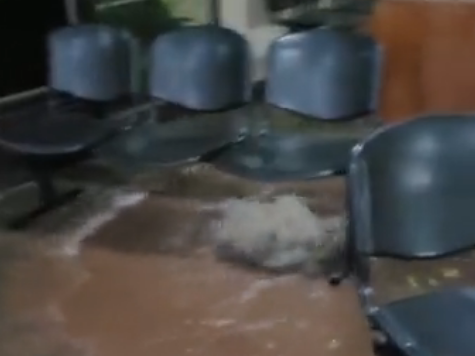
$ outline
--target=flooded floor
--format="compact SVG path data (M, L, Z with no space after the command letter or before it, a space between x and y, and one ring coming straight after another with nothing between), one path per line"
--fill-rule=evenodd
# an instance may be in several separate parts
M171 199L158 194L134 202L106 214L101 210L106 204L79 204L72 213L62 212L25 232L15 234L4 232L0 234L0 355L5 356L117 356L170 354L179 355L315 355L371 355L370 338L353 289L349 284L333 289L322 280L310 280L300 276L271 276L218 262L209 248L204 244L207 222L212 217L212 206L227 196L256 194L260 188L250 184L246 186L229 181L221 182L221 187L211 183L222 194L213 196L198 209L196 202L206 200L204 178L199 185L200 195L186 180L187 190L180 189L173 178L171 183L163 182L162 190L171 192ZM323 184L315 209L333 213L341 208L343 199L342 182ZM78 231L84 231L88 225L87 240L78 245ZM104 202L110 194L94 192L88 195ZM289 192L289 186L273 187L276 194ZM69 229L65 223L72 215L77 226ZM186 191L187 199L173 197L177 191ZM84 211L96 205L97 213L84 215ZM312 189L301 187L299 192L309 195ZM18 195L14 202L19 205Z
M7 356L14 355L115 356L171 354L180 355L240 355L244 354L261 355L314 355L370 355L369 337L352 288L348 286L332 289L322 281L310 281L298 276L271 277L217 262L206 248L198 249L187 257L153 252L153 232L147 229L154 225L151 214L134 214L133 210L119 215L120 222L107 224L86 242L78 256L67 256L50 254L38 244L26 249L19 241L10 241L2 247L5 258L0 269L0 274L3 282L0 294L0 354ZM128 252L123 248L106 247L115 239L129 240L133 225L136 237L139 233L144 239ZM135 211L150 209L154 205L147 202ZM167 233L174 234L179 227L170 227ZM125 235L117 236L121 229Z
M312 283L297 277L280 277L271 279L251 273L247 273L218 264L206 254L192 259L133 257L99 249L85 252L83 258L85 266L94 272L84 284L61 302L60 308L65 316L67 333L78 340L83 340L100 356L153 355L161 354L190 355L294 355L371 355L367 333L351 288L343 287L339 290L330 291L322 282Z
M42 226L20 233L0 233L0 356L154 356L158 355L255 356L273 355L372 356L370 334L356 298L355 289L348 283L338 287L329 287L324 280L313 280L294 275L276 277L219 262L203 242L206 238L206 221L211 218L212 207L219 199L215 196L204 205L206 209L196 209L196 199L190 199L196 192L190 188L188 199L160 195L125 197L106 213L100 205L96 213L73 219L77 226L59 231ZM389 297L403 295L403 291L418 292L437 283L462 279L464 266L460 261L437 266L417 267L417 277L390 262L376 278L381 288ZM308 186L297 189L299 193L313 195L316 210L326 214L343 210L344 188L341 179L318 183L317 191ZM256 193L256 186L238 189L243 195ZM213 186L224 195L232 195L230 190L221 189L213 182ZM57 227L57 220L66 220L67 213L48 223ZM288 187L274 187L274 192L288 192ZM91 195L102 201L106 198L97 193ZM84 204L91 210L93 205Z
M269 278L218 264L206 254L186 259L173 257L133 256L100 248L87 247L78 261L36 259L12 263L2 289L2 322L0 326L0 353L5 356L48 355L81 356L86 355L115 356L171 354L180 355L270 355L371 355L368 335L352 290L348 285L331 291L323 282L310 283L299 277L285 277Z

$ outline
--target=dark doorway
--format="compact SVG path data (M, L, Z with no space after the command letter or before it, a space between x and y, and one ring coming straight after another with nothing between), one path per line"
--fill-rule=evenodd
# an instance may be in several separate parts
M63 0L54 0L32 1L27 2L15 0L0 0L0 21L2 28L0 35L0 97L46 85L47 81L47 69L46 36L53 29L67 24L67 20Z

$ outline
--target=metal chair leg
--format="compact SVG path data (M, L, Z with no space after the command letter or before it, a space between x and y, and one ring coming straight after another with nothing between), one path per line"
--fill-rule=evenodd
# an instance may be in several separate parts
M32 210L11 219L7 223L8 228L17 230L25 228L29 225L36 219L52 211L61 207L77 198L83 190L79 189L73 189L63 193L59 193L54 185L52 177L48 172L37 170L33 170L34 179L39 189L39 206Z

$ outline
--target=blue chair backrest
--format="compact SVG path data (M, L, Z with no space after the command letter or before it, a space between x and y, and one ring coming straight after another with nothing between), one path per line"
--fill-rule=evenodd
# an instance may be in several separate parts
M384 129L369 138L354 149L349 175L350 189L350 223L360 252L376 255L388 255L425 258L446 255L475 245L475 115L430 115Z

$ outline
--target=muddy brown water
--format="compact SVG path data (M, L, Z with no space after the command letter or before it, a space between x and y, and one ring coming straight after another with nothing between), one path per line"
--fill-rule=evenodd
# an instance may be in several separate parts
M152 179L158 193L133 206L119 212L99 229L93 229L76 255L58 247L71 241L74 231L65 229L51 237L51 229L34 228L29 232L18 234L0 233L0 356L149 356L162 354L183 355L273 355L372 356L370 335L352 286L348 283L336 288L330 287L322 280L310 280L300 276L286 276L274 277L216 261L205 241L206 220L211 218L211 209L195 209L199 194L190 182L187 198L177 199L176 195L164 196L163 183ZM409 272L393 261L377 262L376 281L386 296L392 297L419 292L434 284L456 283L468 276L464 268L470 263L458 260L435 265L409 266L416 272ZM287 186L273 187L273 192L295 192L315 198L313 209L324 214L332 214L342 209L344 196L343 181L321 181L316 190L307 185L292 189ZM208 207L236 191L221 190L221 196L205 199ZM256 194L256 186L247 186L244 194ZM87 203L78 207L81 212ZM216 185L214 180L207 185Z
M153 355L165 353L179 355L240 355L244 354L261 355L275 354L286 355L298 354L303 355L350 355L353 350L358 350L358 355L370 355L367 331L351 289L346 286L337 291L330 290L321 283L311 283L298 277L280 277L272 279L219 264L205 253L199 257L184 259L174 258L134 257L103 250L87 250L83 256L84 264L95 271L85 283L61 303L61 309L67 321L66 328L70 336L89 344L100 356Z
M263 355L274 354L285 355L297 354L306 355L370 355L367 331L351 286L345 286L332 290L322 281L311 283L298 276L269 278L263 275L220 264L205 250L187 258L120 253L89 244L76 261L53 258L33 258L11 264L2 295L2 310L8 321L0 329L0 350L2 355L99 355L103 356L154 355L168 353L178 355L240 355L244 354Z

